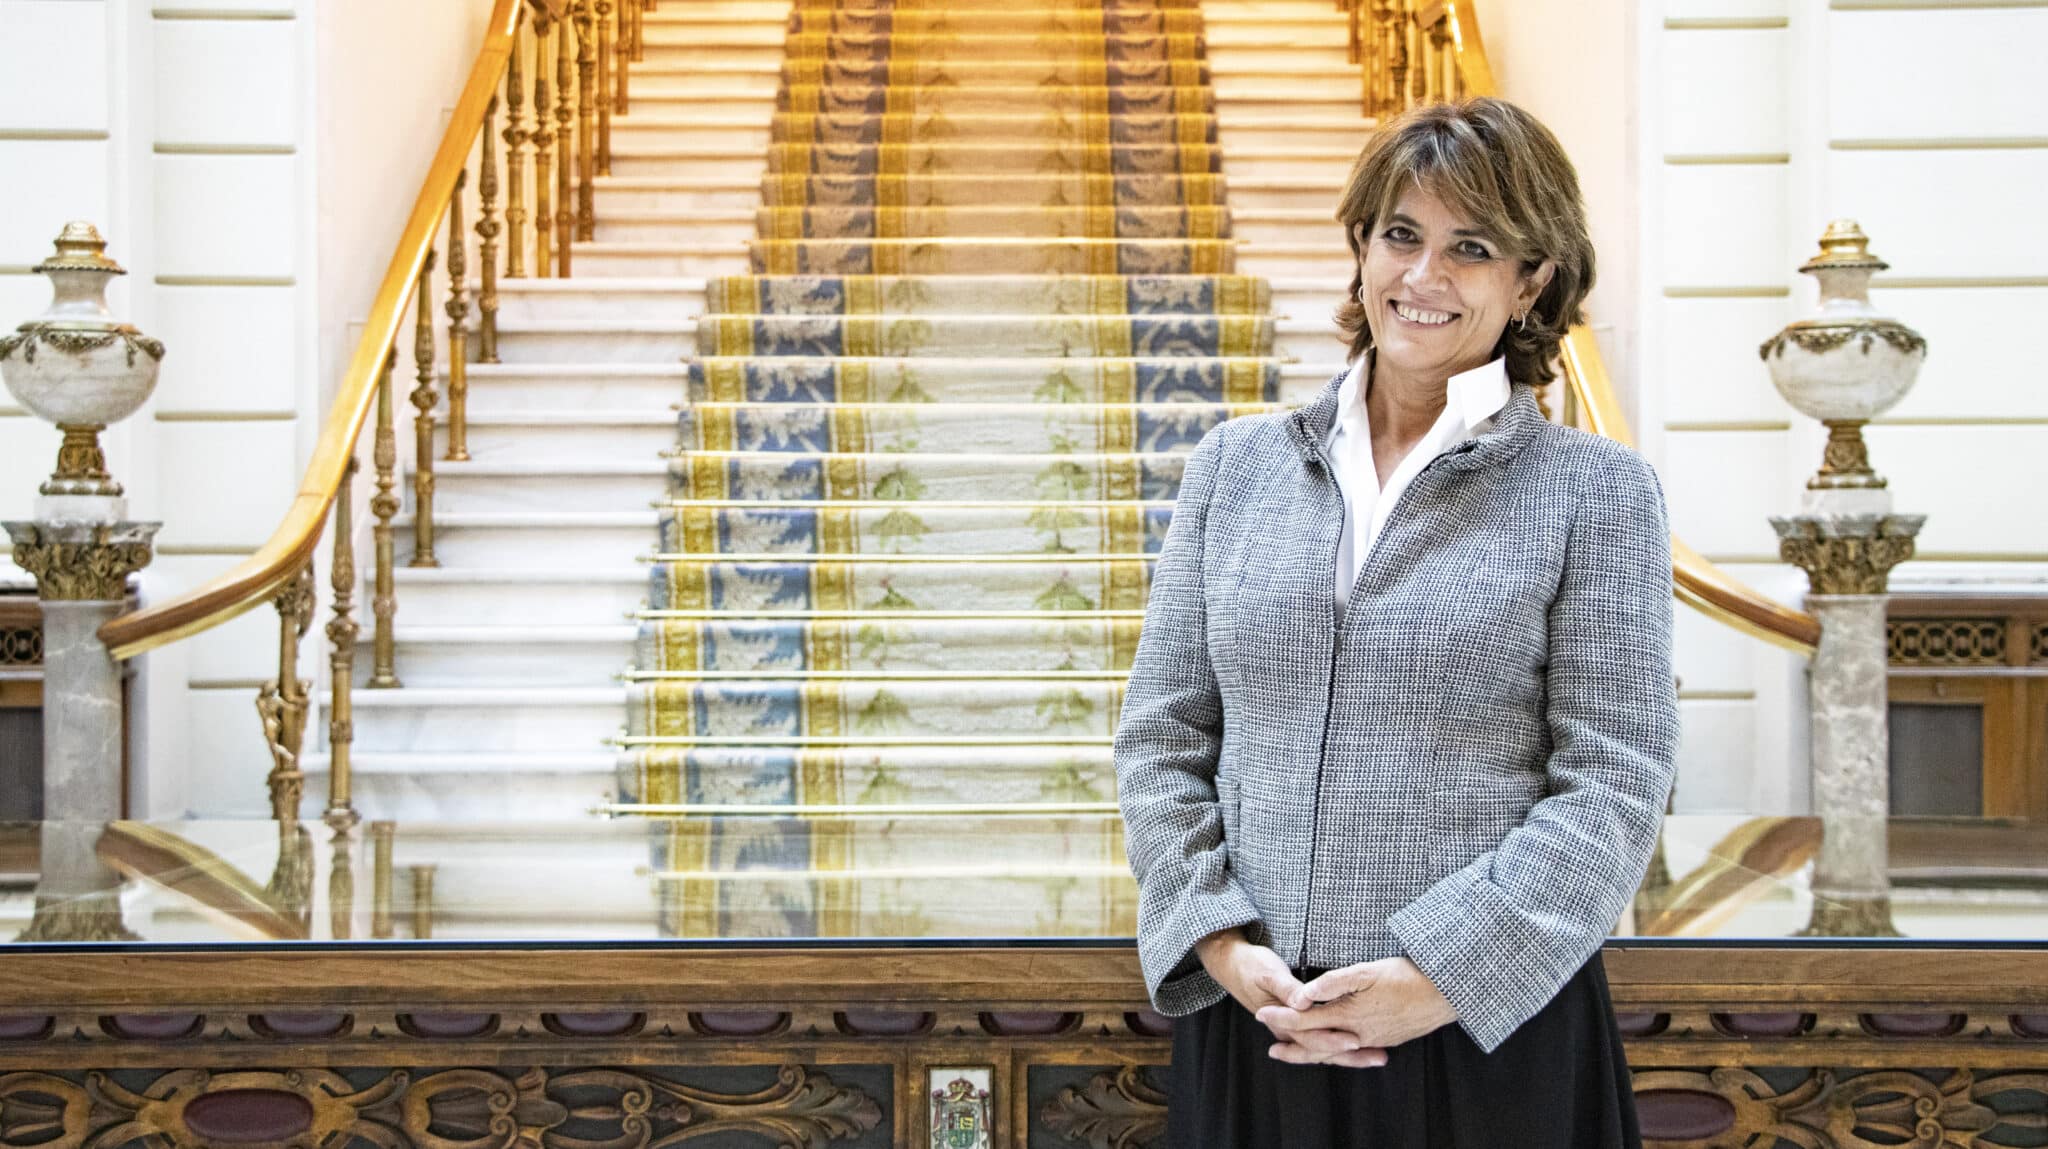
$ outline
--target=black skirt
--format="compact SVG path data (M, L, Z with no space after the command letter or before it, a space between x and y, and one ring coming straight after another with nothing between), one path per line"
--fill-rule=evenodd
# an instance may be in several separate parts
M1599 951L1549 1001L1489 1055L1455 1022L1390 1049L1386 1064L1372 1069L1291 1065L1268 1056L1274 1036L1231 997L1174 1021L1168 1103L1168 1149L1501 1149L1641 1149L1631 1081ZM1295 971L1305 980L1324 971Z

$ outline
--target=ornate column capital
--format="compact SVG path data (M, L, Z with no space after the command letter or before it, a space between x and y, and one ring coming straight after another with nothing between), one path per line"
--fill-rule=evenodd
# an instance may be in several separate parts
M1914 555L1915 539L1925 520L1925 515L1885 514L1801 515L1770 518L1780 540L1780 557L1807 572L1812 593L1824 595L1885 595L1890 569Z
M153 556L152 538L162 524L134 522L7 522L3 524L13 541L13 557L16 564L36 577L41 598L46 601L119 602L126 598L126 576L148 565Z

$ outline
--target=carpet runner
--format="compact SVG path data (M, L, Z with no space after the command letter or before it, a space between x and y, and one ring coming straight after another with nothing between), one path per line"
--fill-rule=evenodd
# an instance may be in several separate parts
M622 809L689 814L660 824L655 849L664 931L673 936L1129 935L1134 911L1116 811L1110 741L1185 453L1219 420L1280 406L1269 285L1237 274L1199 9L1173 0L1018 7L980 0L798 5L791 18L750 274L709 282L638 639L618 788Z

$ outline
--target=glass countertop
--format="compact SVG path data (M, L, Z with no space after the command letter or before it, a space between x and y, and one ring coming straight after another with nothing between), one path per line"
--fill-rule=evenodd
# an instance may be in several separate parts
M1114 813L1035 813L1021 815L615 818L559 823L368 823L338 831L320 822L216 821L0 824L0 936L10 947L88 943L174 946L359 942L536 945L654 943L1128 944L1135 930L1136 893ZM1814 817L1669 816L1648 876L1614 936L1646 943L1755 940L1824 944L1852 939L1802 936L1819 905L1809 886L1823 823ZM1893 924L1905 941L2038 943L2048 936L2048 829L1998 820L1893 819L1890 830Z

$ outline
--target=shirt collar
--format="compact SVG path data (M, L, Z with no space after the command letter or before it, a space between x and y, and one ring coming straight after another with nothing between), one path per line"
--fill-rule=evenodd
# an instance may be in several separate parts
M1511 393L1504 357L1497 357L1486 364L1451 376L1447 384L1446 408L1457 412L1462 421L1459 434L1475 432L1488 420L1496 416L1508 403ZM1327 450L1350 420L1358 420L1357 426L1365 426L1362 393L1373 352L1369 349L1354 361L1336 393L1336 413L1324 438L1324 445Z

